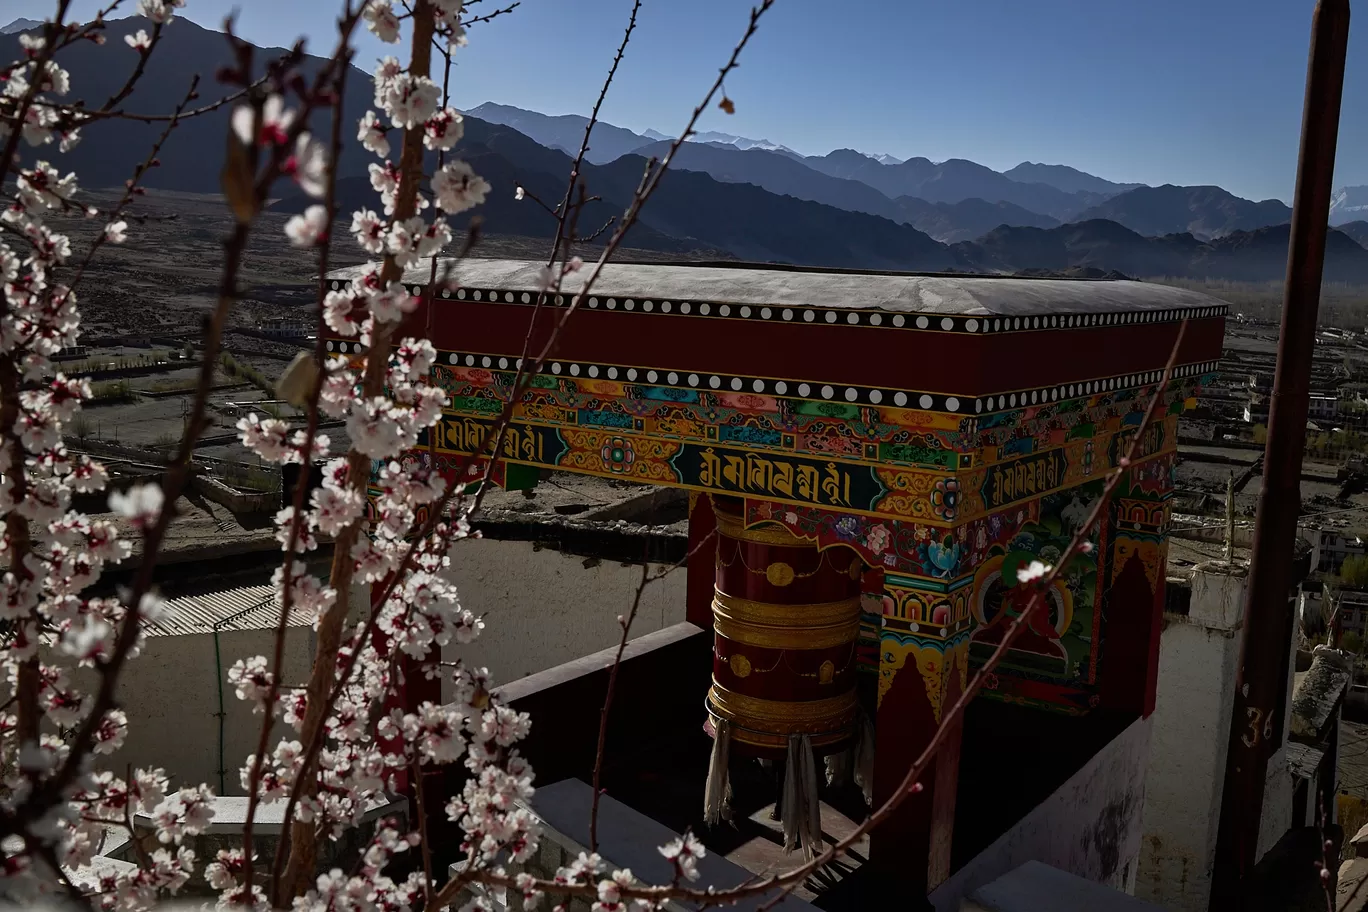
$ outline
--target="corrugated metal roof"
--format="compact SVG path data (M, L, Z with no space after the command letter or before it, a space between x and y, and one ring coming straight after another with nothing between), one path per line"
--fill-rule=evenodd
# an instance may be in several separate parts
M233 588L167 600L164 615L156 622L147 624L146 633L151 636L170 636L209 633L216 628L220 631L274 629L279 621L280 605L273 586L268 584ZM313 621L312 614L293 607L288 626L310 626Z

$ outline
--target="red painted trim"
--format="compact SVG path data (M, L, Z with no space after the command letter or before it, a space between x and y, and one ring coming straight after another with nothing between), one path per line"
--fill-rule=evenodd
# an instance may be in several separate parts
M816 542L792 547L744 541L718 536L716 585L719 591L735 597L776 604L806 604L832 602L855 597L859 594L859 577L850 577L849 566L857 557L848 549L818 550ZM788 585L776 586L769 583L766 572L770 565L777 562L787 563L796 575Z
M689 553L686 570L686 621L706 630L712 627L712 603L714 594L716 550L717 544L716 525L711 499L704 494L693 499L689 515L688 533Z
M1028 332L972 334L854 326L716 320L655 313L587 311L577 312L563 330L553 358L673 370L853 384L972 396L993 394L1160 369L1166 362L1179 328L1177 322ZM438 301L432 340L439 349L517 357L522 353L532 311L530 307L468 301ZM1220 359L1224 318L1191 320L1178 360L1179 365ZM554 318L564 314L553 308L539 316L534 348L546 342Z

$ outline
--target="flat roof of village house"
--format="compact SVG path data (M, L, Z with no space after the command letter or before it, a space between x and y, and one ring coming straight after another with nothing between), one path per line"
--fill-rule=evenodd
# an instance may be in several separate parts
M1140 281L868 272L750 264L680 265L609 263L594 284L595 297L662 301L703 301L743 305L811 307L972 316L1018 316L1219 309L1222 314L1229 305L1224 301L1195 291ZM453 275L465 289L536 292L541 261L469 258L456 265ZM431 273L430 258L404 272L405 283L426 284ZM331 279L347 279L361 272L361 266L330 272ZM578 292L582 281L567 280L565 292Z

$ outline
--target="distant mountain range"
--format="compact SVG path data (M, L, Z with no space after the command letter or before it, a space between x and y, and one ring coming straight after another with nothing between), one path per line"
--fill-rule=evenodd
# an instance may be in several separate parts
M892 159L846 149L808 157L776 143L721 133L701 133L683 148L626 242L633 248L833 267L934 271L1049 272L1262 280L1281 278L1285 266L1289 210L1278 200L1246 201L1218 187L1157 187L1113 182L1065 165L1024 162L1003 173L968 160ZM555 225L536 205L513 198L518 185L546 201L560 198L572 156L582 144L586 119L578 115L551 116L488 102L468 112L460 152L495 188L479 214L488 233L549 237ZM581 230L592 231L623 211L637 185L647 156L663 154L668 136L600 123L594 131L582 177L598 199L583 212ZM138 111L170 112L194 73L211 74L230 60L223 36L178 17L155 54L138 96ZM229 111L225 109L187 121L172 135L148 181L149 187L216 193ZM87 140L61 161L91 187L120 185L152 143L160 126L115 120L89 126ZM1332 281L1368 282L1368 187L1348 187L1337 194L1325 276ZM62 54L82 97L103 97L121 85L133 63L121 38L148 24L134 18L112 21L106 45L78 44ZM347 143L339 163L341 211L376 204L364 171L371 158L355 143ZM358 121L369 102L368 73L351 73L344 118ZM18 57L17 22L0 33L0 60ZM308 201L287 193L279 208L298 212ZM303 68L312 72L321 62L311 58ZM267 48L258 61L281 53Z
M43 23L39 21L23 18L19 18L0 28L0 35L17 34L41 26Z

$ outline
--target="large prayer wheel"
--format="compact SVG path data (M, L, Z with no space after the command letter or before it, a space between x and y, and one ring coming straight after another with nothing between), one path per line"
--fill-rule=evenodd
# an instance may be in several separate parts
M846 746L856 730L856 644L859 631L861 562L849 548L820 549L777 524L745 529L736 500L714 497L718 537L713 611L715 636L713 685L707 699L710 733L715 733L717 720L727 721L731 742L754 756L782 759L793 735L807 735L814 751L825 754Z

